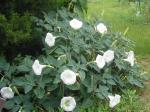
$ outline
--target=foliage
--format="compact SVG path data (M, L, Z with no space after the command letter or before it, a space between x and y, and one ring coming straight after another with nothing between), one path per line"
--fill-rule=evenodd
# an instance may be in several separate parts
M7 59L11 60L19 54L32 54L32 52L34 52L33 54L38 54L36 53L40 52L41 44L39 43L40 37L42 32L38 29L36 28L34 24L31 20L30 18L31 18L29 13L25 13L25 14L21 16L20 14L16 13L12 13L12 14L8 20L5 15L1 14L0 15L0 31L1 39L0 50L0 54L4 54ZM39 49L38 51L35 49Z
M0 50L0 54L2 53L7 56L7 58L11 59L15 57L19 54L23 54L22 51L24 51L24 46L26 46L27 54L32 54L29 52L34 52L35 55L37 53L37 49L41 49L41 45L39 42L41 34L41 33L40 29L37 29L34 23L30 18L33 16L40 17L42 17L43 13L43 12L47 12L51 10L52 10L55 12L52 14L55 14L57 9L60 9L60 7L65 7L70 9L70 11L74 12L74 8L78 8L79 10L84 11L86 10L86 0L37 0L39 1L33 0L1 0L0 9L0 31L1 39ZM32 41L32 45L28 47L26 43L31 43ZM34 48L34 50L32 49L29 48ZM11 56L11 57L8 56L12 55ZM17 49L20 48L19 50Z
M16 43L24 40L25 38L26 40L31 38L31 24L33 23L31 23L29 14L28 13L24 14L26 15L20 16L16 13L14 13L10 16L10 20L7 20L5 16L4 15L0 15L0 25L2 32L3 30L4 35L2 37L2 41L4 37L5 44L9 42L10 43Z
M132 67L128 63L123 60L126 56L125 52L129 50L132 46L132 42L119 33L108 32L107 34L102 35L96 31L94 27L97 23L102 21L96 21L92 22L86 21L76 15L69 12L64 9L57 11L56 16L44 15L44 20L34 18L39 26L43 28L45 32L51 32L54 36L58 37L56 40L55 46L49 48L46 44L44 50L43 48L44 55L39 56L35 57L40 61L40 63L53 66L55 68L44 68L42 75L38 76L33 73L32 69L33 59L30 55L24 58L18 57L11 66L9 66L7 70L1 68L1 71L4 77L1 79L2 83L0 86L11 86L16 93L14 98L6 101L5 108L13 112L17 112L18 110L28 112L35 110L37 112L42 112L46 111L51 112L57 111L60 105L60 101L63 96L71 96L75 97L77 103L76 112L78 112L80 108L88 108L100 105L108 99L108 95L117 93L122 94L124 90L130 87L132 88L136 86L139 87L143 87L142 71L137 63ZM110 63L106 65L103 69L99 69L94 62L97 54L102 54L109 49L113 50L115 53L115 59ZM77 82L73 85L66 85L60 80L60 74L66 69L70 69L79 74L77 77ZM73 18L77 18L83 21L84 23L83 27L79 30L75 30L70 27L69 22ZM0 61L1 62L7 62L5 61ZM108 107L105 108L108 109Z
M38 17L43 13L41 12L47 12L51 10L56 10L63 6L67 7L66 8L70 5L77 7L83 10L86 10L86 6L87 0L37 0L39 1L33 0L1 0L0 8L0 12L3 14L4 14L8 17L13 12L19 13L20 14L24 14L25 12L29 12L31 14L35 16L39 16Z

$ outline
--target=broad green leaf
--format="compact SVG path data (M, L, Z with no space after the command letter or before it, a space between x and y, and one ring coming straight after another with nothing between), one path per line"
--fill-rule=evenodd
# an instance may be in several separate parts
M33 86L31 85L24 85L24 88L25 94L32 90Z
M31 67L30 69L29 67L25 65L21 65L17 67L18 71L23 72L27 72L31 71Z
M108 82L107 83L111 85L116 85L115 81L111 79L106 81Z
M0 56L0 72L3 70L7 71L9 69L10 65L11 64L7 63L6 59L4 57Z
M84 71L79 71L79 76L82 82L83 81L84 81L86 75Z
M5 102L5 106L4 107L8 109L12 109L15 105L15 104L14 100L9 100Z
M85 98L83 101L82 105L84 108L88 108L92 106L94 102L93 101L91 98Z
M59 86L54 84L49 84L47 88L47 91L52 91L54 90Z
M71 90L80 90L80 85L77 81L75 84L67 86L65 86Z
M38 98L40 99L44 97L45 93L45 90L41 88L37 87L39 88L35 88L34 91L34 93L37 97Z

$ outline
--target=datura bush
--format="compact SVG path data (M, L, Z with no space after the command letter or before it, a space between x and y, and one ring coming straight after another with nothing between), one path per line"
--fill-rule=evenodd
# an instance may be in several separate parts
M134 52L130 50L132 46L132 42L119 33L113 33L104 22L100 21L93 21L91 22L84 20L77 16L70 13L67 13L63 10L57 13L56 17L52 17L46 14L44 20L38 19L36 18L37 23L40 28L42 28L45 34L41 40L45 45L45 48L43 48L43 54L39 56L35 57L28 56L24 58L17 58L15 62L16 69L12 71L8 69L10 75L6 74L2 79L3 83L1 86L1 97L6 98L5 109L15 112L45 112L70 111L79 112L80 107L83 108L89 108L92 106L99 106L105 102L110 109L114 109L118 105L121 100L121 96L124 90L128 88L136 87L143 87L143 72L138 64L135 59Z

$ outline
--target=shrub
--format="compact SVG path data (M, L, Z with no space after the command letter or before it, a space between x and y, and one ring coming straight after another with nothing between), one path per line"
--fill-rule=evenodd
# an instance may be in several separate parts
M33 54L38 54L37 49L41 49L41 45L39 42L39 38L41 35L41 31L38 29L36 27L34 23L30 18L33 16L40 17L42 16L43 12L53 11L55 12L51 14L55 14L57 9L60 9L60 7L64 7L68 8L73 12L75 7L79 7L77 8L82 10L80 11L86 10L86 0L76 0L78 1L72 0L37 0L39 1L33 0L1 0L0 9L0 33L1 37L0 54L3 53L7 58L13 60L11 59L15 57L19 54L24 54L22 51L26 50L25 51L26 54L31 54L30 52L34 52ZM33 43L32 45L28 47L27 44L32 42ZM24 49L24 46L27 46L26 47L26 49ZM34 50L32 49L29 48L34 48Z
M29 13L25 13L25 14L21 16L20 14L16 13L12 13L12 14L8 20L5 15L1 14L0 15L0 31L1 39L0 50L0 54L4 54L7 59L11 60L19 54L31 54L33 51L35 55L36 54L41 50L39 50L37 53L36 48L40 49L41 48L41 45L38 40L39 40L40 34L41 36L41 31L35 27L34 23L30 20L31 16ZM32 43L32 44L29 43L33 42ZM29 45L31 46L26 46Z
M31 38L31 24L32 24L30 20L29 22L30 18L30 16L27 12L24 16L19 16L19 14L15 13L13 13L10 17L10 18L8 21L4 15L2 15L0 16L1 20L0 21L0 25L2 29L5 32L3 32L4 34L2 38L4 38L5 42L5 44L9 42L10 43L15 43L19 42L18 43L24 40L25 39L27 40Z
M40 28L42 26L47 34L44 43L46 43L44 50L43 48L44 55L38 56L36 58L32 58L28 56L23 59L21 58L16 59L15 63L16 67L15 71L11 72L9 78L7 76L3 79L5 86L10 85L16 93L14 98L6 101L5 108L14 112L19 111L17 110L28 112L32 111L41 112L47 111L50 112L55 112L59 110L60 106L61 99L65 96L70 96L66 103L70 102L73 110L75 105L74 98L76 102L76 107L74 111L79 112L78 108L89 108L93 106L97 107L108 100L108 95L115 94L122 94L124 90L130 87L143 87L142 71L136 61L134 64L134 55L133 51L128 52L131 48L132 42L119 33L115 33L108 31L106 26L100 21L96 21L92 22L86 21L74 14L73 14L63 9L59 10L55 17L50 17L50 15L45 14L45 20L36 19ZM10 79L10 82L6 82L7 79ZM102 23L97 26L95 26L99 23ZM64 108L62 104L61 103L61 107ZM33 62L34 59L38 59L36 60ZM79 19L72 19L77 18ZM21 62L18 64L16 63Z

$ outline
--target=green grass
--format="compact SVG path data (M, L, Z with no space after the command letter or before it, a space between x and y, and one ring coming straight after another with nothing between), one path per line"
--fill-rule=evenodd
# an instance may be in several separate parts
M117 32L121 32L123 33L128 27L129 29L126 36L135 42L135 50L136 54L144 56L146 55L150 55L150 24L145 24L145 20L144 16L135 16L136 12L136 8L135 4L130 5L126 2L121 4L119 4L118 0L98 0L95 2L91 2L95 0L91 0L88 4L88 13L87 17L90 18L94 17L95 16L99 18L101 20L105 21L112 30Z

